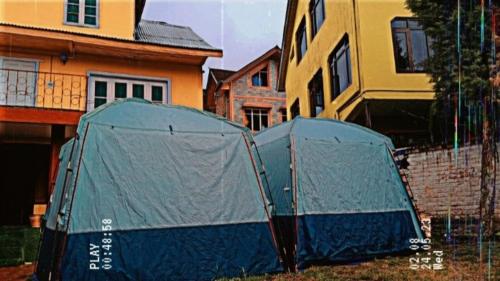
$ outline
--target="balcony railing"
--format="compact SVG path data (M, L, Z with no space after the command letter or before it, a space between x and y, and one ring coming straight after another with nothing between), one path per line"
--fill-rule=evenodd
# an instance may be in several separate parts
M31 107L69 110L86 111L87 76L77 75L56 73L40 72L9 69L0 69L0 105Z

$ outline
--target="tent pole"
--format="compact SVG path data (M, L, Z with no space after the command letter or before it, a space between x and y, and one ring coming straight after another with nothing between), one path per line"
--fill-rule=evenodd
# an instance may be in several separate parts
M261 180L256 164L255 160L252 154L250 145L244 133L242 133L242 136L246 145L252 164L255 174L257 178L259 189L266 214L267 218L268 218L268 222L273 240L273 243L277 252L278 257L281 259L280 253L279 252L274 228L270 214L266 203L266 199L264 194Z
M59 200L59 204L58 209L56 215L56 226L53 241L53 248L51 253L51 257L54 258L57 242L58 228L59 224L58 219L61 211L64 195L66 191L68 179L68 172L72 172L71 162L72 160L75 147L76 143L79 137L77 132L73 141L66 169L65 177L63 183L63 188ZM41 244L43 239L46 225L44 225L42 234L40 238L40 241L38 249L38 256L37 263L34 270L36 270L38 263L40 251ZM51 274L53 270L53 266L51 266L51 270L49 272L49 281L51 278ZM51 206L50 201L49 203L49 209ZM55 190L53 188L53 193ZM55 261L52 261L52 265L53 263Z
M291 162L292 166L291 168L292 176L292 180L293 200L294 218L295 226L294 224L295 232L293 237L294 239L294 254L293 252L294 260L294 266L295 272L298 271L296 259L295 255L297 251L298 237L298 187L297 180L296 157L296 153L295 145L296 147L295 141L291 133L290 136L290 144Z
M58 258L53 261L53 270L58 276L59 278L60 273L59 270L61 262L62 257L64 252L66 243L67 233L69 226L70 219L74 196L77 185L78 178L80 169L80 167L83 155L83 151L86 139L89 126L89 123L87 123L84 134L80 151L76 173L75 180L73 186L73 191L71 199L70 206L67 213L68 219L66 225L65 234L63 235L63 239L60 250L57 257ZM56 234L54 235L58 235L58 231L57 230L59 225L57 222L56 227ZM55 280L60 279L58 278Z

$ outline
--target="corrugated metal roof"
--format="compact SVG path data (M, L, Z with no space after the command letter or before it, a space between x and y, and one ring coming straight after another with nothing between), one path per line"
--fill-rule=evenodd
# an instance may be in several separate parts
M174 25L165 22L146 20L142 19L137 26L134 37L136 41L143 42L152 43L176 47L190 48L208 50L220 50L210 45L194 32L190 27Z

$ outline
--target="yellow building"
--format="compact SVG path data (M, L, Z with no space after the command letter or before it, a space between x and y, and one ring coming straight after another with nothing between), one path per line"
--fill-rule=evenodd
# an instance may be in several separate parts
M23 0L1 0L0 5L0 211L0 225L11 224L26 224L33 213L34 205L41 205L42 212L55 179L60 145L75 135L75 127L81 115L105 103L118 99L132 97L144 98L157 103L184 105L199 109L203 108L202 66L208 57L222 57L222 51L212 47L189 28L156 21L140 19L146 0Z
M429 111L431 102L434 98L430 76L425 73L423 63L432 51L431 44L418 22L405 7L405 0L289 0L286 13L279 80L279 88L287 92L287 105L289 117L298 116L332 118L358 123L392 137L398 146L428 141L430 135L428 125Z

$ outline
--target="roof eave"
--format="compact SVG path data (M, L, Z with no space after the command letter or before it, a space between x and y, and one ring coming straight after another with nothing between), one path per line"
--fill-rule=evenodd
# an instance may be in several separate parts
M292 30L294 25L297 5L298 0L288 0L287 4L284 29L283 31L282 48L280 63L280 66L278 78L278 91L285 91L286 72L287 70L289 59L290 48L293 30Z

